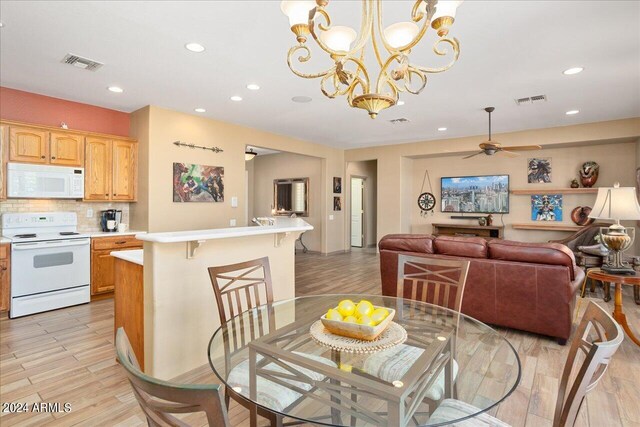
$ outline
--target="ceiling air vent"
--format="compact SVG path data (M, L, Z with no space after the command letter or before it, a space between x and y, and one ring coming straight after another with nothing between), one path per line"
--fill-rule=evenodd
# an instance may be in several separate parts
M389 120L391 124L399 124L408 123L409 121L408 119L404 118L399 118L395 119Z
M61 62L67 64L72 65L78 68L84 69L90 71L95 71L105 64L86 58L81 57L77 55L71 54L67 54L62 60Z
M547 96L545 95L538 95L534 96L515 99L515 103L519 106L524 105L536 103L545 102L547 101Z

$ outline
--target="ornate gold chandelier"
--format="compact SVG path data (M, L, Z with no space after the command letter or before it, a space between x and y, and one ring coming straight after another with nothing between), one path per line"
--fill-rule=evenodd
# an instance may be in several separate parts
M367 110L371 118L375 118L380 111L397 104L400 91L418 95L427 84L427 74L438 73L448 70L459 58L459 41L455 38L448 38L449 29L454 22L456 9L463 1L415 0L411 13L411 21L395 23L383 30L382 13L382 0L362 0L362 19L359 33L347 26L331 26L331 18L327 10L328 0L286 0L281 3L282 12L289 17L291 31L295 33L298 44L289 49L287 57L288 66L296 76L310 79L321 78L321 92L330 99L345 94L350 106ZM412 48L418 44L426 33L430 25L437 33L438 37L432 49L436 55L444 56L452 52L453 58L447 65L439 68L430 68L411 63L409 56ZM299 64L311 60L311 51L306 44L309 33L320 47L331 57L334 65L324 71L308 74L297 70L293 64L295 55ZM370 41L379 69L377 79L365 66L365 49ZM451 46L451 50L445 48L442 44Z

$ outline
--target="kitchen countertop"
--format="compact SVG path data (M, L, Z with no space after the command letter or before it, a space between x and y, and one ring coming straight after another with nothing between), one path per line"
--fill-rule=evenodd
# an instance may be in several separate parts
M11 239L4 237L0 237L0 244L7 243L11 243Z
M129 230L125 232L101 232L103 231L95 232L86 232L91 238L109 237L114 236L136 235L137 234L145 234L147 233L143 231ZM81 232L84 234L85 232Z
M136 250L129 250L113 251L109 254L114 257L143 266L143 249L138 249Z

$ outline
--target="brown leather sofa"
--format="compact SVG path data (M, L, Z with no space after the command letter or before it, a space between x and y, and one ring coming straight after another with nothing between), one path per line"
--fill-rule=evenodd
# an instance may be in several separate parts
M399 253L429 258L463 259L471 261L462 302L462 312L485 323L517 329L554 337L563 345L572 332L572 317L576 293L584 279L584 272L576 266L573 252L563 245L555 243L525 243L496 239L488 241L482 238L445 236L394 234L383 237L379 243L383 295L395 296L397 276L397 257Z

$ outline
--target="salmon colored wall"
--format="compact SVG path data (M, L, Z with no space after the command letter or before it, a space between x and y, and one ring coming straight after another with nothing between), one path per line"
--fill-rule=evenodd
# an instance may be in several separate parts
M65 122L71 130L79 130L123 136L129 136L130 117L128 113L36 94L4 87L0 87L0 118L4 119L59 127L61 122Z

